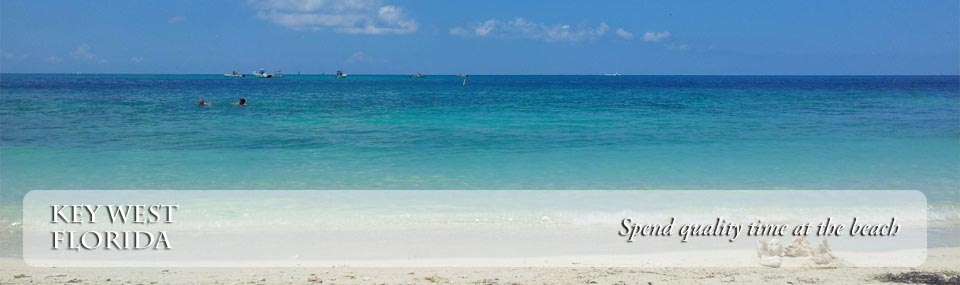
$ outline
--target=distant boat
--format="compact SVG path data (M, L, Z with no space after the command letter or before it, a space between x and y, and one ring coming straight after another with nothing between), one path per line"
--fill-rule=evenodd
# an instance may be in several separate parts
M469 74L461 73L457 75L457 76L461 77L466 78L470 76Z
M245 75L237 71L233 71L230 73L224 74L225 77L245 77Z
M279 78L283 77L283 75L281 71L276 71L272 74L266 73L265 69L262 68L257 71L255 71L253 75L258 78Z
M336 73L336 78L344 78L348 76L349 75L343 72L341 71L343 70L338 70Z
M623 74L617 73L608 73L604 74L604 76L620 76Z
M414 78L422 78L427 76L420 73L414 73L416 74L412 74L407 77Z

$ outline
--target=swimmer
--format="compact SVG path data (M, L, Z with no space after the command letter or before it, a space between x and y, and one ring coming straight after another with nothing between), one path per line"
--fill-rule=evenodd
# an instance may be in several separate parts
M200 98L199 103L198 101L198 106L204 107L207 106L211 106L211 104L206 102L203 98Z
M238 106L242 107L246 107L245 106L246 101L245 98L240 98L238 104Z

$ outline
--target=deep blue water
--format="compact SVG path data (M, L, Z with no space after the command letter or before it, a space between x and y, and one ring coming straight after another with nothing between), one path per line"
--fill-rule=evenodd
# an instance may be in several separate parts
M471 76L464 87L459 76L431 76L415 80L404 76L293 76L277 79L227 78L217 75L5 75L0 76L0 199L16 199L33 189L920 189L934 202L957 203L960 189L960 76ZM243 96L250 106L242 108L231 105ZM195 105L201 97L215 106L202 108Z

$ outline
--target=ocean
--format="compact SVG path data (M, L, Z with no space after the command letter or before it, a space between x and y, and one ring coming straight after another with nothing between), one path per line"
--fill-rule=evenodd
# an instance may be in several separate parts
M457 75L410 78L406 76L354 75L339 80L331 75L288 75L283 78L227 78L220 75L49 75L3 74L0 78L0 201L17 204L26 192L35 189L668 189L913 189L923 191L931 205L930 219L960 222L960 76L470 76L465 83ZM247 99L246 108L233 105L240 97ZM197 107L200 97L214 106Z

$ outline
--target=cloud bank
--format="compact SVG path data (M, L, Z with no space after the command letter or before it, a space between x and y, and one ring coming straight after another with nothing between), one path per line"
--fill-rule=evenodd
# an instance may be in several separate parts
M0 54L2 54L2 58L5 60L23 60L29 58L29 54L20 54L4 51L3 50Z
M649 42L658 42L665 39L669 38L672 34L668 31L663 31L665 32L646 32L643 37L643 40Z
M418 23L406 15L402 8L390 5L385 5L378 0L264 0L249 2L257 11L257 17L295 30L331 30L339 33L375 35L396 34L406 34L415 32L418 28Z
M187 20L188 19L184 16L174 16L168 19L168 23L172 24L176 24L186 22Z
M85 60L92 60L97 59L97 55L91 51L89 46L85 44L79 46L70 53L74 58Z
M633 33L631 33L627 31L622 28L620 28L615 31L615 33L620 37L626 39L633 39L634 37Z
M509 20L503 20L491 19L483 22L465 26L452 28L450 34L467 37L487 37L520 38L545 41L546 42L576 42L594 40L603 36L610 28L607 24L602 22L595 27L585 26L580 26L574 27L567 24L548 24L530 21L520 17Z

